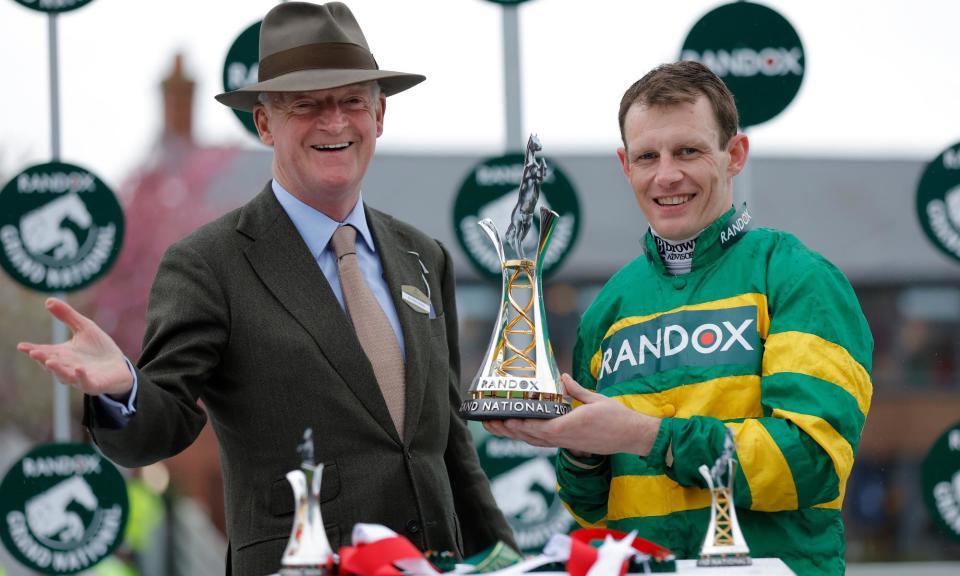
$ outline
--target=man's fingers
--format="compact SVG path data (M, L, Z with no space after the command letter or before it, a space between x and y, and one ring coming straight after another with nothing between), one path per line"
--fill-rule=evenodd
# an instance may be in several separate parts
M516 423L521 423L524 421L517 419L512 419L508 420L488 420L483 422L483 426L487 431L499 436L517 438L515 427Z
M492 420L488 420L483 422L483 427L489 432L495 435L500 436L507 436L506 431L501 421Z
M75 378L75 382L79 384L82 390L92 390L93 388L86 370L83 366L78 366L74 371Z
M567 394L577 400L585 404L595 402L606 397L602 395L582 387L568 374L564 373L561 378L564 388Z
M58 381L64 384L72 386L85 393L98 394L99 392L97 388L91 381L86 369L73 363L54 357L43 363L45 369L54 375Z
M56 345L42 345L30 344L27 350L24 350L31 359L41 363L45 363L53 359L58 359L62 362L65 357L72 357L69 353L68 349L64 348L64 344Z
M17 350L28 355L29 355L32 350L36 348L37 344L26 342L21 342L17 344Z
M46 300L45 304L47 309L52 315L70 328L73 334L81 330L87 318L82 315L64 301L56 298L51 297Z
M551 440L552 436L551 432L546 428L550 428L550 421L538 420L526 420L517 419L513 420L508 420L505 424L510 436L528 443L535 446L546 447L554 447L558 445Z
M541 447L554 447L557 445L549 441L537 434L537 422L531 422L520 419L511 419L503 421L495 420L486 421L482 424L487 431L497 436L506 437L525 442L531 445Z
M76 381L76 375L74 370L65 365L56 358L52 358L43 362L44 368L56 376L59 381L65 384L73 385Z
M42 364L52 357L51 351L49 346L29 344L24 345L18 345L18 349L25 353L33 360L41 363Z

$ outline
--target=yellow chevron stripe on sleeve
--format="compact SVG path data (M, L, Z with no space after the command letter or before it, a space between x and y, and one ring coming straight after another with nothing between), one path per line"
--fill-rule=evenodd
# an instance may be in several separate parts
M762 372L763 376L787 372L803 374L833 383L842 388L854 397L862 413L866 416L870 408L872 392L872 385L869 374L864 367L853 358L845 348L813 334L794 331L771 334L764 345Z
M662 392L645 394L625 394L613 398L634 411L657 417L673 417L688 418L692 416L709 416L724 420L759 417L763 416L761 401L761 380L758 375L724 377L676 387Z
M570 506L566 502L561 499L561 502L568 512L581 528L606 528L607 524L607 518L606 516L595 522L590 522L576 514Z
M673 309L644 316L634 316L621 319L609 327L603 338L605 340L617 332L627 327L647 322L661 316L682 311L695 310L718 310L752 305L758 308L757 328L761 339L766 339L769 332L770 321L766 295L758 293L745 293L729 298L691 305L681 306ZM598 376L602 354L602 350L598 350L591 359L590 369L594 379Z
M790 468L781 450L764 426L757 420L748 420L741 423L729 423L725 425L734 432L737 448L737 458L749 485L752 498L751 510L770 512L798 509L798 500L797 491Z
M709 490L700 488L686 488L678 484L665 475L645 476L628 475L615 477L611 480L607 519L612 520L640 517L665 516L674 512L706 508L712 504Z
M812 438L826 451L833 463L838 478L839 494L837 498L832 501L815 505L816 508L840 509L844 498L846 483L853 466L854 454L851 445L827 422L823 419L815 416L778 409L774 409L772 415L776 417L791 421Z

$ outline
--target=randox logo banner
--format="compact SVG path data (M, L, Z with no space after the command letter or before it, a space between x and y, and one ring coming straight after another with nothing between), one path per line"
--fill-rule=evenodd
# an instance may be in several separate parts
M805 52L801 40L793 26L778 12L764 5L743 1L721 5L707 13L691 28L680 52L680 59L699 61L723 79L735 98L742 128L759 124L771 119L784 110L799 92L806 68Z
M726 364L760 364L762 351L756 319L757 306L744 306L734 308L711 310L687 310L661 315L647 321L626 326L606 338L601 345L601 359L597 382L597 391L622 382L683 366L708 366Z
M125 482L116 468L87 444L50 444L35 448L13 465L0 485L0 539L11 555L25 566L44 574L73 574L90 568L109 555L122 542L128 515L128 502Z
M124 233L124 215L112 191L92 173L75 165L63 163L47 163L29 168L13 178L0 192L0 265L16 281L28 288L44 292L71 292L86 287L108 271L118 256Z

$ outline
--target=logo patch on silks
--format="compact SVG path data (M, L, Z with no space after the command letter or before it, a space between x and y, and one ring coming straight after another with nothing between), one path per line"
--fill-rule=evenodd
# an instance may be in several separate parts
M923 463L922 474L923 498L929 512L943 532L960 542L960 422L957 422L944 433L934 444Z
M477 271L483 276L493 280L500 280L502 271L496 250L477 222L485 218L491 219L499 231L506 231L511 220L511 213L517 202L517 193L523 173L524 155L519 152L484 160L469 173L458 190L454 205L453 224L458 242ZM559 218L544 258L542 276L547 277L561 265L576 243L580 224L580 209L577 197L571 182L555 163L546 157L546 172L542 184L538 206L558 212ZM539 213L534 213L533 227L525 237L523 244L526 253L535 253L540 231Z
M90 568L111 554L122 541L128 516L128 502L125 482L116 468L88 444L50 444L35 448L13 465L0 484L0 539L11 555L25 566L45 574L73 574Z
M123 212L112 191L92 173L80 167L64 163L48 163L31 167L16 176L0 190L0 266L17 282L28 288L43 292L71 292L86 287L108 271L118 256L124 233Z
M944 254L960 261L960 142L949 148L928 164L923 173L917 189L916 202L916 211L921 226L929 240Z
M567 533L577 525L565 508L556 493L555 463L557 455L557 449L535 447L520 441L488 435L479 444L477 448L481 465L489 478L493 494L499 507L513 530L516 541L524 554L539 554L552 535Z
M597 378L597 391L627 380L646 376L681 366L712 366L722 364L760 364L762 349L756 320L757 308L753 305L713 310L685 310L656 316L649 320L635 323L622 320L617 324L623 326L605 338L601 345Z

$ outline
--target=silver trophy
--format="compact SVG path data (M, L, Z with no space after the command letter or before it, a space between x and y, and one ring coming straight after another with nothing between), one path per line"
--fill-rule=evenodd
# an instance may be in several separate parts
M321 515L320 504L320 493L323 464L314 462L314 449L311 429L307 428L304 433L303 442L297 446L302 460L301 469L288 472L285 476L292 486L294 497L294 520L291 534L282 558L280 576L320 576L334 573L336 559L326 535Z
M558 214L544 207L540 208L539 241L534 259L525 258L523 241L533 224L533 215L539 196L541 183L546 173L546 161L535 156L542 148L537 135L531 135L526 147L518 201L511 215L511 222L506 233L506 240L514 254L508 259L497 229L492 220L484 219L478 223L495 247L502 269L502 297L493 333L481 366L460 409L460 416L473 420L520 418L552 419L569 412L571 407L565 397L549 338L541 288L543 260L559 218Z
M735 452L735 444L732 432L727 428L724 443L724 450L711 469L702 464L698 470L707 482L711 495L711 508L709 524L697 564L699 566L727 566L748 565L752 564L748 547L738 524L733 498L733 487L736 461L733 457ZM727 485L723 485L722 477L725 469L728 475Z

